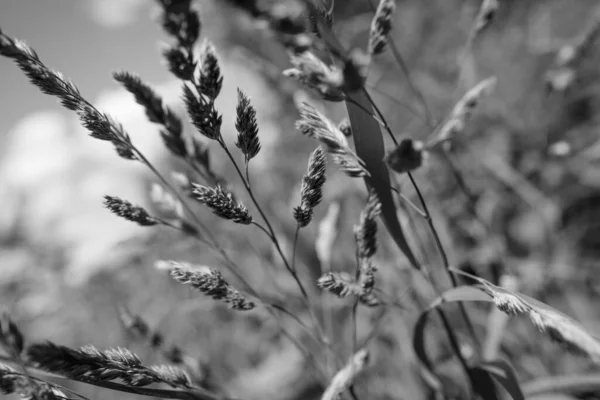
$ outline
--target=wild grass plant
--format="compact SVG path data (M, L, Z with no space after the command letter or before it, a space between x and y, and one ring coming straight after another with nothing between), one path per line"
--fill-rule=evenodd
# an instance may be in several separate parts
M66 77L46 66L32 47L0 30L0 54L12 60L43 93L56 97L64 107L76 113L91 137L110 143L120 158L146 166L157 179L150 194L156 210L148 210L110 193L103 198L106 208L115 215L150 229L169 229L193 240L219 258L219 265L195 265L182 260L163 260L156 265L158 271L168 271L173 280L229 307L241 319L258 312L277 323L279 334L295 347L308 367L299 374L316 385L317 393L296 393L297 398L389 398L381 386L390 360L384 362L386 341L400 328L409 332L410 346L403 342L402 351L413 355L397 356L398 369L406 370L407 394L394 392L393 397L523 399L551 393L574 394L599 392L600 380L594 370L580 376L525 382L514 363L523 361L503 348L503 338L508 335L507 316L525 316L542 335L596 365L600 357L600 341L579 322L546 304L517 291L517 270L497 268L498 279L484 279L476 268L458 267L442 238L441 227L447 225L434 210L420 174L432 162L444 163L465 199L464 210L474 231L490 240L498 258L515 258L507 237L492 227L479 208L481 195L472 192L467 175L456 159L472 135L469 128L481 107L502 83L494 76L472 79L473 46L494 22L503 2L483 0L471 23L465 45L458 56L451 104L444 105L448 111L437 116L416 83L392 35L399 5L391 0L371 4L373 12L365 45L351 47L337 32L333 12L344 4L303 1L280 2L266 6L254 1L232 1L232 6L267 28L287 50L292 67L281 72L312 92L320 102L303 101L298 106L297 131L316 143L303 170L298 203L289 209L289 221L275 221L268 213L264 196L255 189L252 160L261 156L261 133L252 99L239 87L235 116L222 115L215 105L224 84L215 47L202 35L200 13L191 0L159 0L161 26L171 42L162 53L170 72L182 82L182 99L194 132L185 131L184 118L167 105L157 93L137 75L123 70L112 75L145 110L147 118L158 126L164 145L187 169L165 174L135 146L124 127L90 103ZM200 364L178 344L167 345L165 335L123 304L118 311L124 329L168 363L148 366L130 350L118 346L103 351L93 346L76 348L54 342L30 343L14 321L19 317L4 314L0 322L0 343L5 351L0 366L0 390L26 398L45 399L88 398L56 383L58 379L79 382L118 392L172 399L246 399L245 393L232 393L227 385L210 377L211 364ZM283 298L258 285L201 215L199 205L237 227L241 236L256 232L273 247L276 258L264 257L264 263L285 271L295 288ZM369 72L389 52L415 101L408 107L422 119L428 134L423 138L399 137L368 84ZM341 221L337 203L323 204L327 170L335 169L364 186L362 209L350 226L354 245L350 267L336 265L332 260ZM563 92L578 81L578 62L588 56L600 25L596 19L575 42L561 47L547 75L548 91ZM520 199L555 213L552 202L523 174L491 153L483 153L484 163L502 184L512 189ZM315 267L300 261L299 238L316 225L319 279L305 279ZM335 123L319 105L323 102L339 103L347 109L347 119ZM216 156L228 158L237 176L231 177L214 170L210 161ZM234 118L237 135L233 146L222 133L223 118ZM294 224L293 237L284 237L277 229L282 224ZM407 280L405 294L387 281ZM391 315L402 315L401 326L387 322ZM315 211L327 207L326 216L316 222ZM481 307L480 302L490 303L493 308Z

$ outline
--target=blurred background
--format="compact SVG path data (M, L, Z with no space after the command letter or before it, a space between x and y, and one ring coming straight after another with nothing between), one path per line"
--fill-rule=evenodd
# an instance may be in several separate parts
M458 139L445 157L433 153L417 174L453 265L497 283L505 276L513 277L522 292L546 302L579 320L592 332L600 332L597 279L600 250L600 136L598 132L598 45L572 70L576 78L565 90L550 90L548 77L559 48L578 39L595 22L597 0L501 0L497 19L474 41L472 57L460 58L480 2L473 0L400 0L394 19L393 38L411 73L411 79L422 93L435 123L441 121L465 89L490 76L498 77L497 91L481 105L465 136ZM104 194L115 195L152 209L148 194L154 179L144 167L117 157L110 145L91 139L73 114L31 85L16 66L0 58L0 303L11 312L31 341L47 339L70 346L129 346L150 362L162 362L158 354L127 334L119 319L118 306L127 306L197 361L204 382L248 399L318 398L323 387L304 371L306 361L286 340L268 314L258 311L242 316L174 282L153 267L157 260L172 259L219 267L220 260L192 240L160 227L143 228L114 216L101 206ZM77 85L85 97L124 125L134 142L162 171L186 171L163 147L157 127L147 121L142 108L110 76L120 69L137 73L183 115L180 81L173 78L162 61L161 50L168 41L156 20L157 10L152 0L1 0L0 26L6 34L25 40L48 66L61 72ZM254 187L281 235L285 251L291 251L295 225L291 211L299 200L300 183L313 142L293 129L298 102L309 99L337 123L346 116L343 105L326 103L280 74L290 64L284 49L263 25L225 1L197 1L202 19L202 35L217 46L225 85L216 107L224 116L224 137L233 148L237 87L246 91L257 111L263 149L252 165ZM375 398L425 398L408 340L420 308L434 297L390 242L387 232L380 226L382 245L378 257L381 288L403 304L403 311L389 311L372 344L376 364L356 389ZM352 271L354 257L352 227L366 198L362 182L345 177L331 164L323 202L312 225L299 238L299 259L305 279L314 281L323 269L314 244L319 237L318 222L333 215L331 205L340 206L331 262L333 270ZM198 206L197 210L245 270L250 281L261 286L271 296L298 306L300 299L269 243L248 227L228 224ZM423 121L426 110L392 56L387 52L371 64L368 87L398 136L426 140L432 130ZM539 376L587 371L591 366L547 341L536 340L531 323L511 320L499 352L514 363L523 381ZM363 43L373 14L368 0L345 0L335 2L336 31L347 46ZM434 270L442 269L424 222L400 205L400 215L421 258ZM332 312L334 344L343 358L349 355L349 303L326 296L324 307ZM237 186L234 172L217 147L211 150L211 165ZM380 316L378 310L359 312L359 334L365 338ZM456 370L444 341L432 339L440 364L448 363L448 377ZM112 399L130 397L79 385L77 389L93 398ZM479 333L486 334L488 308L472 307ZM458 60L465 62L464 87L457 86ZM416 195L400 177L397 183L408 197ZM440 286L448 285L444 273L433 273ZM237 196L253 210L240 185Z

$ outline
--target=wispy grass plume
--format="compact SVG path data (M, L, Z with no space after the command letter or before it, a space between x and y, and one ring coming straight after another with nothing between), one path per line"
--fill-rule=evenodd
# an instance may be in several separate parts
M129 350L121 348L108 349L103 351L91 346L85 346L78 349L74 349L49 342L31 345L27 350L27 358L35 367L73 379L85 382L94 382L119 380L131 386L145 386L158 382L164 382L174 387L181 386L189 386L189 380L185 384L181 378L181 374L165 374L161 368L151 368L144 366L139 358Z
M247 95L238 88L238 104L236 110L237 116L235 125L238 132L238 136L236 145L243 153L247 162L259 153L261 146L258 136L258 126L256 118L256 112Z
M158 224L158 221L149 214L145 209L139 206L136 206L125 200L112 196L106 195L104 203L105 207L115 214L125 219L136 223L142 226L149 226Z
M239 203L236 204L233 194L224 189L219 184L215 187L208 187L198 184L193 184L193 193L196 200L210 208L213 212L215 214L222 218L230 220L237 223L247 225L252 223L252 218L247 209L243 204Z
M319 141L324 145L328 153L332 155L334 160L339 166L341 170L351 177L364 177L369 175L363 163L350 149L346 138L336 125L319 112L312 106L304 102L300 108L301 119L296 122L296 128L303 134Z
M255 303L250 300L226 281L218 270L204 266L195 266L185 263L170 261L165 266L170 269L171 276L180 283L188 284L197 290L216 300L229 304L230 308L242 311L247 311L255 308Z
M137 76L128 72L118 72L113 74L114 79L122 84L134 97L137 103L144 107L147 118L152 122L162 125L164 128L161 132L161 136L165 145L171 152L177 156L185 158L188 154L186 142L183 136L183 132L182 121L171 108L165 105L163 100L149 85L145 83Z
M392 18L396 8L396 4L395 0L380 0L374 17L371 24L368 47L370 54L379 54L383 52L387 45L392 27Z
M326 157L323 148L319 146L310 154L307 172L303 178L301 188L301 200L300 205L294 208L294 217L300 227L304 227L308 225L312 219L313 209L321 202L323 195L323 186L326 180Z

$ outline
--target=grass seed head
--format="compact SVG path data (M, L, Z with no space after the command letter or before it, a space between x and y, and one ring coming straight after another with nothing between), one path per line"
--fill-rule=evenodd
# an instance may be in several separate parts
M342 89L344 82L344 72L336 65L327 65L311 51L306 51L299 54L295 54L291 56L291 61L294 67L283 72L284 76L291 77L299 81L320 94L323 99L330 101L343 101L346 97Z
M258 124L256 118L256 112L249 99L242 91L238 89L238 104L236 110L237 116L235 125L238 132L238 138L236 145L242 152L245 156L247 162L248 161L257 155L260 150L261 146L258 136Z
M327 291L341 298L351 295L360 295L360 289L355 280L350 274L343 272L329 272L320 277L317 281L317 285L322 289Z
M218 270L203 266L194 267L187 263L169 262L171 269L171 276L180 283L188 284L197 290L216 300L225 302L233 309L243 311L247 311L255 308L255 304L244 296L241 292L229 285Z
M215 48L211 43L205 40L202 44L200 52L199 72L198 81L198 86L201 93L214 101L220 93L223 81Z
M312 106L307 103L302 103L300 110L301 119L296 122L296 128L303 134L319 141L324 145L328 153L332 155L334 162L339 165L340 169L350 177L361 177L370 176L364 165L363 161L350 150L347 139L337 126Z
M190 81L193 79L197 64L188 56L188 51L179 47L175 46L167 48L163 52L163 56L167 63L169 71L178 78L185 81Z
M312 218L313 209L321 202L323 195L322 189L326 180L326 157L323 148L319 146L310 154L307 172L303 178L301 188L301 204L294 209L294 216L300 227L306 227Z
M221 140L221 133L222 117L215 109L213 101L206 101L201 95L199 96L193 92L193 90L186 85L183 86L184 100L188 113L194 125L200 133L209 139L214 140Z
M381 212L381 204L377 196L374 191L370 191L366 204L363 210L361 211L359 224L355 225L354 229L354 233L357 245L357 252L359 259L368 259L373 257L377 249L377 219Z
M392 27L392 18L396 8L396 4L395 0L380 0L374 17L371 24L369 39L368 49L370 53L375 55L383 52L387 45Z
M196 200L210 208L215 214L222 218L230 220L236 223L248 225L252 223L252 218L247 209L243 204L239 203L236 204L233 194L224 189L219 185L213 188L197 184L193 184L193 193Z
M117 197L106 195L104 203L105 207L115 214L125 219L136 223L142 226L148 226L155 225L159 222L148 214L149 213L143 208L139 206L136 206L125 200L123 200Z

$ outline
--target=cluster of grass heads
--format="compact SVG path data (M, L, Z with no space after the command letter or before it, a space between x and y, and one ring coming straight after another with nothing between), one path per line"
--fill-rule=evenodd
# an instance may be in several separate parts
M190 0L159 0L161 26L172 42L162 53L171 73L182 82L182 97L195 133L185 131L183 119L141 78L124 70L113 77L129 91L159 129L166 149L188 166L188 172L165 175L136 147L123 127L84 98L75 85L43 63L35 51L25 43L0 31L0 54L12 60L42 92L57 98L64 107L75 112L92 138L111 143L120 158L145 165L158 180L150 194L157 211L153 213L114 195L105 196L105 207L119 217L146 227L161 227L182 233L219 257L220 266L193 265L176 259L159 262L156 268L168 271L173 279L241 313L263 312L277 323L281 333L310 363L306 372L321 388L319 395L324 400L373 397L366 388L357 379L378 361L372 354L380 352L373 340L384 329L387 313L405 312L399 293L386 291L385 279L401 278L378 259L382 240L380 221L391 238L388 250L410 267L403 274L420 281L435 299L411 292L420 308L410 327L415 370L422 396L497 399L506 393L517 400L551 391L598 390L597 375L547 383L535 382L524 385L509 360L499 352L507 316L526 316L539 331L572 352L586 357L594 363L600 362L600 342L574 319L543 303L516 291L509 276L495 283L452 265L427 197L415 174L432 157L446 161L468 198L466 206L479 229L489 230L477 211L474 197L452 155L452 146L459 146L480 104L493 94L498 80L491 76L465 87L473 44L492 24L501 4L494 0L482 0L459 60L455 92L459 94L446 115L436 121L424 96L415 83L391 35L397 4L392 0L382 0L374 6L366 47L348 48L336 33L333 15L336 2L287 1L264 7L253 1L232 2L254 19L262 21L287 49L293 67L282 72L323 99L346 106L348 118L338 124L308 101L298 105L297 131L316 142L300 186L300 202L288 212L295 226L294 238L282 238L252 182L252 160L261 155L260 129L251 99L238 88L235 149L225 139L221 130L223 118L215 104L224 83L215 49L207 40L201 41L200 15ZM93 346L73 348L51 342L29 343L8 314L0 319L0 343L5 350L0 367L0 391L37 399L87 398L56 384L52 378L60 377L119 392L173 399L244 399L244 393L233 393L210 378L210 374L178 345L165 345L164 335L126 307L120 307L120 316L126 331L164 357L168 364L146 365L132 351L120 347L100 350ZM298 239L314 220L315 209L322 204L329 159L348 178L364 183L364 205L352 228L355 245L352 268L330 268L339 215L332 203L318 227L317 252L322 265L318 280L308 281L296 256ZM238 227L241 236L252 228L272 245L276 259L263 260L287 272L299 300L277 298L251 281L252 272L236 261L196 210L196 203ZM425 140L399 138L381 107L376 103L366 83L371 66L386 52L391 53L419 103L429 134ZM575 43L566 44L558 53L547 80L550 91L564 91L577 80L576 64L589 53L600 26L596 20ZM442 263L425 262L415 221L407 216L422 218ZM435 333L437 342L447 341L454 374L443 374L426 338ZM515 171L507 168L496 171L506 181L515 181L526 199L538 200L538 191ZM238 177L231 180L212 168L209 155L219 152L230 161ZM468 306L481 301L493 304L484 338L475 317L482 309ZM358 314L363 309L375 316L367 333L358 332ZM415 202L406 196L398 183L405 178L417 196ZM247 206L237 199L236 191L244 191L251 203ZM328 304L332 296L341 298L344 306L336 308ZM452 287L439 284L440 270ZM438 329L428 329L435 316ZM462 388L458 395L451 393L454 385Z

